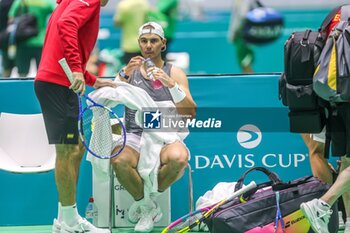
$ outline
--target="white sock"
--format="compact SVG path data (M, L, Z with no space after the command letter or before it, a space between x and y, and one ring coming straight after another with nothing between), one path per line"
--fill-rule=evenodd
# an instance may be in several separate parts
M319 203L322 205L319 205L321 209L327 210L331 208L331 206L326 202L321 199L319 199Z
M155 192L152 192L150 195L151 200L155 202L157 201L158 196L159 196L164 192L160 192L159 191Z
M57 220L60 224L62 221L62 209L61 211L62 206L60 202L58 202L58 209Z
M64 222L69 226L73 226L77 224L81 217L80 216L77 210L76 204L69 206L61 206L62 220Z
M135 199L135 204L136 202L138 206L143 205L145 202L145 198L143 198L141 199L136 201Z

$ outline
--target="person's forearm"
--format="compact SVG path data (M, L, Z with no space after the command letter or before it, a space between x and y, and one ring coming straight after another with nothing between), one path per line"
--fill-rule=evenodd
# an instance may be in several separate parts
M195 103L191 100L189 98L185 97L181 102L175 104L177 109L178 113L186 117L195 118L196 116L196 111L197 107Z

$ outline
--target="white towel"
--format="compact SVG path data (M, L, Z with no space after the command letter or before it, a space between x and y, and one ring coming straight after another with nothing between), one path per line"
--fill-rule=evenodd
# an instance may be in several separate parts
M158 188L157 176L160 164L160 152L164 144L169 144L178 140L181 141L188 135L188 132L181 133L171 132L144 131L141 137L141 146L140 157L137 169L145 184L144 190L146 200L149 196L151 192L157 192ZM137 111L135 115L135 122L142 128L142 109L145 108L170 107L176 107L171 101L154 102L147 92L142 89L121 81L116 80L117 88L105 87L96 90L90 93L89 96L98 103L102 104L108 107L112 108L119 104L123 104L129 108ZM109 166L109 161L99 159L88 153L87 159L92 163L94 169L100 169L105 172L108 178ZM94 143L105 143L107 149L112 145L111 136L105 135L103 134L111 134L107 131L99 131L95 126L94 134L98 134L100 139L95 141ZM104 141L107 138L109 142ZM106 127L101 127L102 129Z

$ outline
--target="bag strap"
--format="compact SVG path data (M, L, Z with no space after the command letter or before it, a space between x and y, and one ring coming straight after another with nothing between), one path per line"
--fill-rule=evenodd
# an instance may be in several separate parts
M309 45L309 36L311 32L311 30L310 29L306 29L304 33L302 38L301 42L300 42L302 46L301 47L301 62L308 62L310 60L311 56L311 49Z
M298 182L292 183L291 182L285 183L280 183L272 185L272 190L274 191L278 191L283 190L289 188L295 187L302 184L309 182L309 180L313 178L313 176L308 176L304 178L297 181Z
M269 178L273 185L275 184L282 183L282 182L279 178L277 174L269 170L264 167L256 167L252 168L243 173L241 177L238 180L235 186L235 191L236 191L243 187L243 183L246 176L250 173L254 171L258 171L262 172Z
M331 139L331 129L332 131L331 122L331 118L333 114L337 114L337 111L334 106L330 106L328 107L327 108L328 112L328 116L326 122L326 130L325 137L326 135L325 141L324 154L324 158L327 159L329 158L330 149Z

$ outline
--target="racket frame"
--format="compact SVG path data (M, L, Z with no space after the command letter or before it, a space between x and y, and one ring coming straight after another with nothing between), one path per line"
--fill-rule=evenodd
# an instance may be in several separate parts
M79 102L79 106L78 125L79 136L84 146L87 150L90 153L96 157L102 159L110 159L118 155L124 148L126 144L126 130L124 125L121 121L116 113L109 108L101 104L96 103L95 101L91 99L88 95L84 94L82 96L90 102L93 104L87 106L83 108L81 95L78 92L77 94ZM120 125L122 130L123 138L123 143L118 150L118 151L113 154L109 156L102 156L98 155L92 151L89 147L88 143L86 141L83 129L82 122L83 116L86 111L94 107L99 107L103 108L113 115L119 122ZM71 71L67 62L65 58L63 58L58 61L64 71L70 82L72 84L74 80L72 71Z

